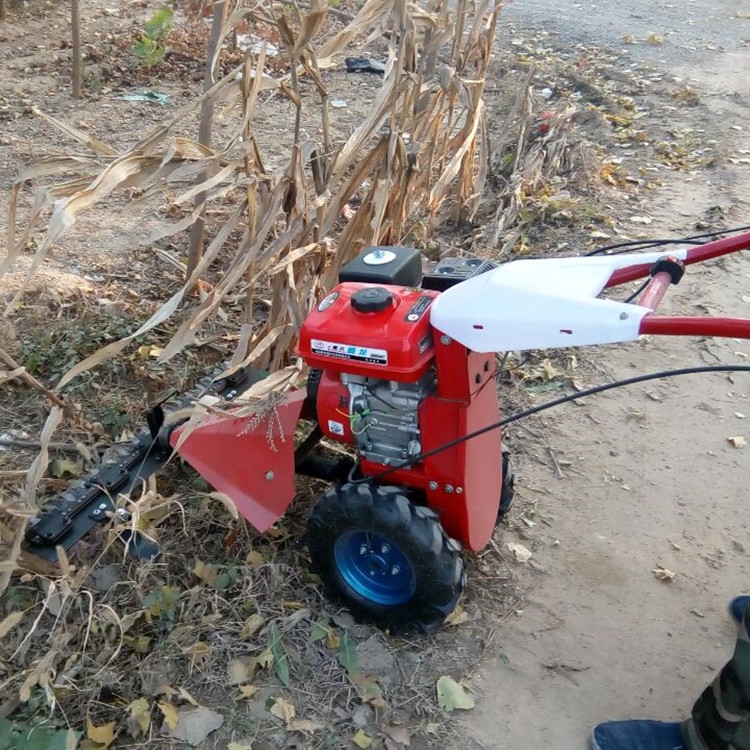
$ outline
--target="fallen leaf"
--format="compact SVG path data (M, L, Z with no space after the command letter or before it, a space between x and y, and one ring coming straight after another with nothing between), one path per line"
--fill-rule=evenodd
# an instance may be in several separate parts
M113 721L101 726L96 726L89 720L87 720L87 738L96 743L103 748L108 748L115 738L115 730L116 722Z
M184 650L185 655L189 657L194 665L197 665L203 662L211 653L211 647L207 642L199 641Z
M314 643L327 637L331 630L327 619L316 621L313 625L308 639L310 643Z
M259 688L251 684L245 684L239 686L240 693L242 698L247 699L251 698L258 692Z
M338 649L340 645L341 638L332 629L328 631L325 637L325 644L327 648L332 649Z
M285 699L280 697L281 698L273 698L274 702L270 709L271 713L281 719L287 724L293 720L296 714L296 710L293 704Z
M245 559L245 564L254 567L259 567L265 563L265 560L263 556L259 551L255 550L251 550L248 554Z
M179 716L178 709L172 704L166 701L160 701L158 704L159 708L164 716L165 722L170 730L174 730L178 724Z
M651 45L661 45L664 40L663 36L655 33L651 33L647 39L647 43Z
M631 34L626 34L621 37L621 41L624 43L629 44L633 44L635 43L635 39L633 35Z
M250 744L246 744L234 742L230 742L227 746L227 750L252 750L252 746Z
M357 672L358 666L358 656L355 644L351 640L349 634L345 631L341 639L338 654L338 660L341 665L346 671L349 676L353 675Z
M253 676L257 665L257 661L250 657L239 657L230 661L228 667L228 685L236 685L242 683L247 683Z
M76 462L70 459L53 459L49 465L49 471L51 475L58 478L79 476L81 473L81 469Z
M352 740L356 746L362 749L360 750L365 750L371 746L373 741L364 731L360 729L355 734Z
M122 642L127 646L135 651L136 654L147 654L151 647L151 635L127 635L123 637Z
M277 676L284 686L289 686L290 682L290 673L289 660L282 642L281 635L278 629L275 625L271 625L269 632L269 648L273 656L275 664L275 671Z
M467 613L461 605L457 605L455 609L446 617L445 622L446 624L456 626L467 622L469 618Z
M644 216L631 216L629 220L633 223L647 225L652 223L652 219L648 217Z
M436 687L438 704L441 709L447 711L451 711L456 709L467 710L472 709L476 703L473 698L459 683L447 676L441 676L437 681Z
M181 740L195 746L202 742L213 732L223 725L224 717L210 709L203 706L184 708L179 711L178 723L174 729L170 729L169 733L173 738Z
M256 613L247 618L240 634L240 637L244 639L249 639L258 631L265 621L265 619L260 614Z
M728 442L735 448L741 448L745 447L747 443L746 439L742 436L733 436L727 438Z
M215 566L203 562L197 558L192 573L198 578L210 586L214 588L219 572Z
M410 738L411 736L408 728L402 725L385 727L383 731L385 735L398 745L401 745L407 747L410 745Z
M138 698L129 704L128 709L127 727L131 735L136 738L144 734L148 731L150 724L150 708L149 701L145 698Z
M658 579L665 582L670 582L674 580L676 576L676 573L659 565L657 568L652 570L652 571L657 578Z
M507 547L510 552L513 553L517 561L524 563L531 559L532 555L531 551L527 549L524 545L517 543L508 543Z
M266 649L257 656L252 658L252 661L254 665L263 669L267 669L273 664L274 660L274 656L270 650Z

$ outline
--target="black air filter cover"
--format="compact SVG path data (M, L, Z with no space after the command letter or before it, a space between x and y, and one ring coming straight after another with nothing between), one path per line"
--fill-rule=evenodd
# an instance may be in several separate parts
M420 251L415 248L389 246L367 247L359 256L342 267L339 273L339 282L353 282L383 284L411 287L418 287L422 279L422 257Z

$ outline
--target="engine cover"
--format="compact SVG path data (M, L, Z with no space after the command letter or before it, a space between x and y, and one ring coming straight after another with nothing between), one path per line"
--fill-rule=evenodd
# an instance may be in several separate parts
M309 366L329 371L379 379L413 383L421 378L430 368L434 354L429 315L430 306L439 293L435 291L388 285L377 285L347 282L337 286L306 319L301 328L297 352Z

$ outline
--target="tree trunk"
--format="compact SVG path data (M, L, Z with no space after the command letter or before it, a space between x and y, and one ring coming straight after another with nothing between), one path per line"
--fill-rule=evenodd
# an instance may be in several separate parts
M79 4L79 0L71 0L72 46L72 93L74 98L80 99L82 95L82 69L80 27Z
M208 44L207 57L204 79L204 92L211 88L214 82L214 66L217 49L223 28L227 6L226 0L217 0L214 5L211 33ZM186 275L188 279L201 260L203 253L204 230L205 224L205 207L196 222L191 226L189 255ZM210 102L203 100L199 128L199 144L211 147L213 106ZM195 206L199 205L205 201L206 193L199 193L195 199ZM207 175L204 171L197 178L199 183L207 179Z

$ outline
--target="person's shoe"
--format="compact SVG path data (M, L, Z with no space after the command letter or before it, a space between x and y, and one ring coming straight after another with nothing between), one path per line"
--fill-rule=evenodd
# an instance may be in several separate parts
M729 605L729 612L731 616L738 624L742 622L744 616L747 608L750 603L750 596L742 595L734 598Z
M605 722L594 727L591 737L591 750L687 750L687 746L683 741L680 729L680 723L673 723L645 720L631 720L627 721Z

